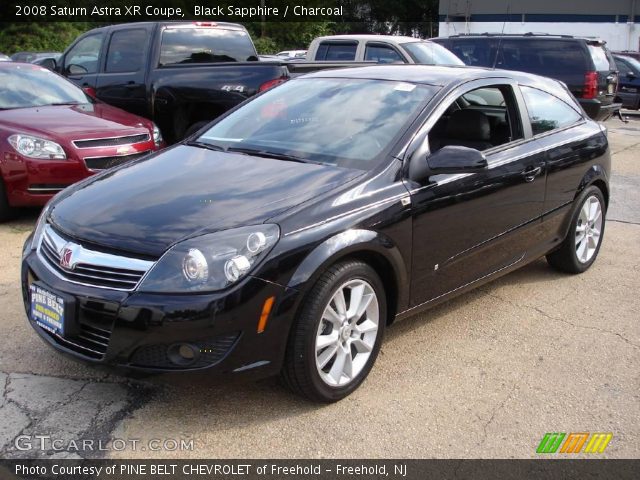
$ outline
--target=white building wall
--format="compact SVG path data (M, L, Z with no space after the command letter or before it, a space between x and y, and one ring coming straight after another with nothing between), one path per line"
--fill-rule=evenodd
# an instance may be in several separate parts
M578 23L570 22L564 23L522 22L439 22L439 36L447 36L466 33L483 33L487 32L498 33L502 32L520 34L530 32L581 36L598 37L606 41L609 50L631 50L636 51L640 50L640 24L636 23Z

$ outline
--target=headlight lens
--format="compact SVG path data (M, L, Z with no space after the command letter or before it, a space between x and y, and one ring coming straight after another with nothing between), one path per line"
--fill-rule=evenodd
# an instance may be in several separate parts
M187 240L176 245L166 252L152 268L137 289L146 292L200 292L221 290L231 285L247 275L257 263L264 258L277 242L280 234L278 225L272 223L227 230L205 235Z
M154 143L156 147L160 147L163 141L163 138L161 134L160 130L157 126L157 125L153 124L152 134L153 136Z
M31 244L31 249L33 250L37 249L43 234L50 208L48 203L43 209L40 215L35 228L32 239Z
M63 160L67 158L65 152L59 144L51 141L30 135L14 134L9 137L8 141L17 152L24 156L31 158L51 160L52 159L56 159Z

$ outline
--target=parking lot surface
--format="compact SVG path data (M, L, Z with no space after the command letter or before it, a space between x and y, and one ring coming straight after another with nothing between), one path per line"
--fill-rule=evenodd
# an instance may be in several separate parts
M613 154L612 198L603 246L595 265L583 275L573 276L553 272L542 259L483 287L390 328L375 367L364 385L348 398L334 405L319 406L295 397L272 379L246 384L197 383L185 379L139 382L91 368L63 357L45 346L26 323L19 283L21 245L32 228L38 211L27 211L17 220L0 226L0 388L4 388L0 408L0 456L40 456L183 457L370 458L389 457L420 458L532 458L545 432L611 432L614 436L603 457L640 457L640 202L640 116L625 124L616 119L607 122ZM62 453L31 440L36 435L46 435L63 447L76 439L127 440L127 448ZM176 447L182 439L186 449Z

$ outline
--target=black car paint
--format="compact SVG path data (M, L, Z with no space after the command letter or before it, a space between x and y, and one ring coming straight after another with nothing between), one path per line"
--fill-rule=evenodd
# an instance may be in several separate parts
M264 377L278 372L282 364L289 330L307 293L323 270L340 259L352 256L367 261L377 270L386 286L390 314L387 322L403 318L457 295L536 259L553 249L565 238L575 196L588 185L599 185L608 199L609 147L603 128L587 118L570 127L532 137L527 115L520 104L525 139L486 151L489 168L482 173L441 175L420 183L407 176L409 162L424 161L424 136L440 113L460 92L479 86L500 83L533 85L568 101L575 101L554 81L521 73L469 68L406 66L389 66L318 73L314 76L377 78L438 85L442 87L377 168L365 173L344 170L345 179L329 189L335 170L329 166L323 174L313 166L259 159L265 171L237 193L237 201L252 200L257 210L251 218L239 214L238 223L263 221L280 225L281 238L269 255L248 277L224 291L194 295L157 295L139 292L114 292L66 283L51 273L27 246L21 275L26 307L28 300L28 283L33 277L57 291L75 296L78 302L90 302L96 312L110 311L116 326L103 363L145 371L163 370L136 367L129 362L136 349L148 344L184 341L241 331L240 338L220 362L203 370L207 375L231 373ZM131 198L106 210L97 202L87 206L92 191L101 192L101 185L110 185L109 172L67 190L52 202L51 222L81 243L96 241L106 247L120 249L125 238L109 243L108 236L117 232L117 224L108 227L108 235L99 233L104 219L115 213L124 223L128 214L135 215L141 210ZM125 245L156 258L161 244L166 245L185 235L177 205L165 199L164 209L150 209L142 221L149 228L169 231L160 243L157 237L139 238ZM257 199L256 192L266 191L262 179L269 169L281 171L283 183L291 173L307 171L309 177L300 190L307 193L272 209ZM175 158L177 152L224 161L238 160L239 170L254 160L249 157L198 150L192 147L178 146L158 157ZM200 207L196 215L212 215L203 225L212 225L211 229L231 227L229 212ZM255 333L263 301L273 294L277 300L265 332ZM143 166L166 161L157 157L118 169L111 176L137 175L141 168L150 176L155 170ZM85 230L66 216L83 215L83 209L95 212L91 230ZM34 326L54 348L79 356ZM168 190L175 180L158 168L156 179L163 179ZM278 184L274 184L269 199L281 200ZM189 192L189 183L173 185L178 192ZM217 174L212 162L211 177ZM210 193L215 196L219 181Z
M258 92L261 85L269 81L285 76L287 71L282 62L260 62L256 55L256 61L213 63L198 63L158 67L162 31L169 27L176 27L182 24L193 25L193 22L144 22L108 26L91 30L80 36L67 48L58 61L57 70L80 87L93 89L98 99L127 111L154 120L161 130L165 139L172 143L182 138L190 126L201 121L210 121ZM144 67L136 72L106 73L105 68L108 46L112 35L116 32L130 29L143 29L148 37L148 53L144 58ZM65 58L78 42L90 35L103 34L104 36L98 60L98 69L97 73L73 74L66 69ZM238 26L220 24L221 28L242 28Z

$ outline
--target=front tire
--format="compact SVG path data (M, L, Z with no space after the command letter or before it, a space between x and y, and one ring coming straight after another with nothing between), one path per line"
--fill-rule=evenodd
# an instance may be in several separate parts
M604 236L606 204L601 190L593 185L584 190L575 203L576 207L573 213L568 234L559 249L547 255L547 261L555 269L569 273L581 273L587 270L594 262L598 254Z
M282 375L285 384L293 391L314 401L328 403L337 401L349 395L364 381L371 369L379 352L385 328L387 310L384 287L379 277L371 267L363 262L352 260L336 264L323 273L308 295L301 308L300 313L290 335Z

